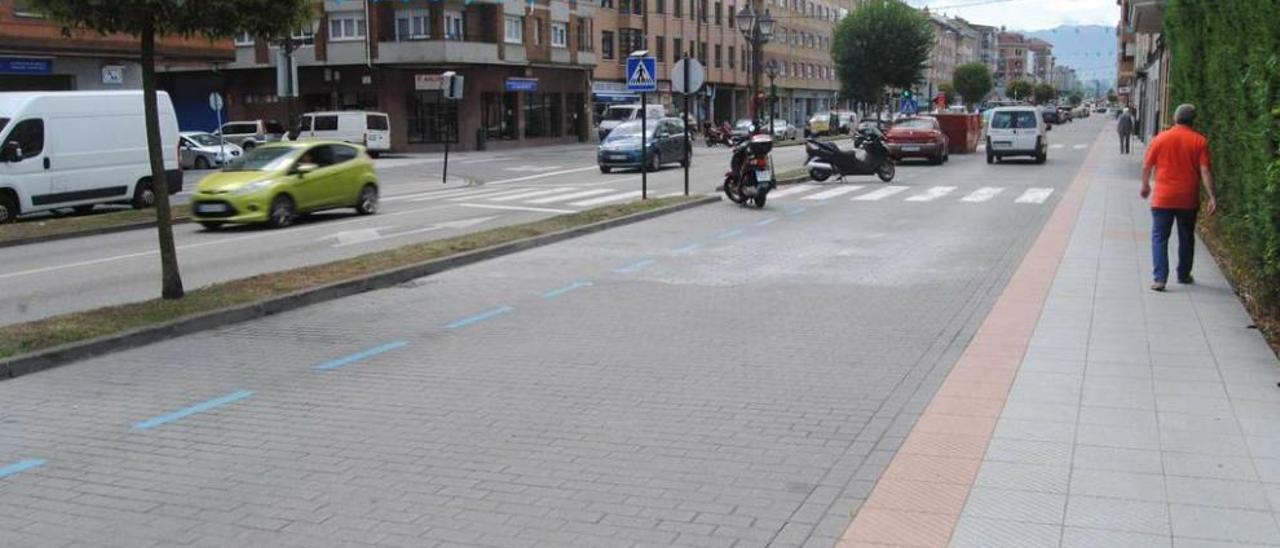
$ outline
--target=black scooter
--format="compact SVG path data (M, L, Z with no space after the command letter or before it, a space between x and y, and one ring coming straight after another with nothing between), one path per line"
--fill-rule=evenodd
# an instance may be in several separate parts
M876 129L859 129L854 138L855 151L842 151L834 143L818 141L812 138L807 139L806 148L808 159L806 166L812 179L819 182L824 181L834 174L842 182L847 175L876 175L884 182L892 181L896 172L895 166L884 143L883 137ZM865 159L859 159L856 154L857 149L865 153Z

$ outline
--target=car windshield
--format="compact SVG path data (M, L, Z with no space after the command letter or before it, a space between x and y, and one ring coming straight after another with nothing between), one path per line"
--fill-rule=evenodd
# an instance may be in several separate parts
M254 149L246 154L243 160L232 166L227 167L225 171L273 171L282 169L289 164L301 149L292 147L278 146L280 147L266 147Z
M197 134L191 134L185 135L185 137L201 146L218 146L221 142L216 136L206 133L199 133Z
M1032 129L1037 127L1035 114L1028 111L1007 111L995 113L992 118L991 127L997 129Z
M894 125L897 127L908 129L933 129L933 123L931 119L916 118L914 119L909 119L903 120Z
M747 119L743 119L736 122L735 127L737 129L750 130L753 128L753 124L752 120Z
M629 120L637 109L635 108L607 108L601 119L605 120L618 121Z
M609 142L633 139L639 137L641 130L641 123L638 121L630 121L620 125L611 131L604 141ZM648 136L652 137L655 132L657 124L656 122L648 123L647 132Z

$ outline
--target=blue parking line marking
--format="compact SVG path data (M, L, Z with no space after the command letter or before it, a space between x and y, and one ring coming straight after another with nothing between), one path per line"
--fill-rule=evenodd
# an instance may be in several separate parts
M793 207L787 211L787 215L796 215L807 211L807 208L803 207Z
M698 243L692 243L673 250L673 253L680 254L690 253L702 247L702 244Z
M556 289L543 293L542 297L545 299L553 299L564 294L581 288L588 287L594 284L590 281L576 281L567 286Z
M717 237L720 239L726 239L738 236L744 233L742 229L733 229L722 233Z
M658 261L651 259L644 259L634 263L612 270L616 273L631 273L636 272L654 264Z
M27 459L15 463L0 467L0 478L3 478L42 466L46 461L42 459Z
M757 226L765 226L774 223L779 219L776 217L770 217L768 218L762 219L753 223Z
M330 360L315 366L314 369L322 371L335 369L393 350L406 346L408 343L405 341L394 341L359 352Z
M468 326L512 312L515 308L508 306L503 306L479 314L455 321L446 325L445 328L450 329L454 329Z
M134 424L132 429L139 430L146 430L193 415L211 410L252 396L254 392L246 390L241 390L166 414L151 418Z

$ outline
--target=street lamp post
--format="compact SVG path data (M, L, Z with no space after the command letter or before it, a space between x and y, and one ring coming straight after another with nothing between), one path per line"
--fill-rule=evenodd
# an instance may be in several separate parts
M776 59L772 59L765 65L765 70L770 82L769 107L770 129L770 136L774 135L776 130L775 124L777 103L778 99L775 80L779 73L779 66Z
M758 96L761 83L761 64L762 48L764 44L770 41L775 21L767 9L760 15L748 4L734 16L739 28L752 50L751 59L751 87L750 91L751 99L753 124L759 128L759 110L756 106L756 100Z

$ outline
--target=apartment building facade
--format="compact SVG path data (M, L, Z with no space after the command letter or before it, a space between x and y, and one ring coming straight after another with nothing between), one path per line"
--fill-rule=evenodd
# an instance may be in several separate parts
M1171 124L1168 85L1170 60L1169 51L1164 42L1163 29L1164 2L1152 0L1116 0L1121 9L1121 20L1117 30L1120 49L1118 77L1124 81L1118 84L1117 91L1121 104L1132 107L1136 111L1137 131L1140 138L1152 136Z
M1030 42L1023 34L1003 31L998 34L998 49L996 80L998 87L1004 88L1010 83L1017 80L1026 80L1031 78L1030 66Z
M1031 38L1029 42L1028 48L1032 56L1032 74L1035 82L1040 83L1051 83L1056 62L1053 52L1053 48L1052 44L1044 40L1036 38Z
M936 14L930 14L926 8L925 13L933 27L934 45L931 51L929 62L925 72L922 92L926 98L934 98L938 93L943 83L950 83L958 66L980 61L983 48L981 31L960 18L950 18Z

